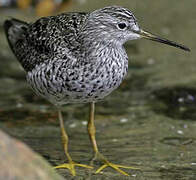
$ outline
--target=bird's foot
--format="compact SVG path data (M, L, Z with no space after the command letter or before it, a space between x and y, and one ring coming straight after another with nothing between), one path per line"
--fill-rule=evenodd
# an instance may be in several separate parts
M138 170L139 170L139 168L128 166L120 165L109 162L102 154L98 152L98 154L97 152L94 158L92 161L97 160L99 160L103 162L104 164L96 170L95 174L100 173L104 168L109 167L113 168L114 169L120 173L126 176L129 176L129 174L128 174L124 171L119 168L131 169Z
M83 167L86 168L91 169L94 167L83 164L76 163L72 161L68 162L70 163L66 163L53 167L56 169L64 168L69 169L69 170L74 177L76 175L75 166Z

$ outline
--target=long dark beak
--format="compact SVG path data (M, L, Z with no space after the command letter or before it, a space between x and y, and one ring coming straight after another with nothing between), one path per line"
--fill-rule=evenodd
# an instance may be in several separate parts
M162 43L172 46L177 47L175 48L179 48L186 51L190 51L190 50L189 48L185 46L169 40L167 39L162 38L152 34L143 30L140 30L135 33L137 33L142 37L146 39L153 40L151 41L156 41Z

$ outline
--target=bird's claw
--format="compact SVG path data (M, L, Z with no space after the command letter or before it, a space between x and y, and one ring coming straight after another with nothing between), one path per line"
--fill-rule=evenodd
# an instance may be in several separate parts
M114 169L120 173L126 176L129 176L129 174L128 174L119 168L123 168L130 169L139 170L139 168L132 167L128 166L126 166L115 164L108 162L106 163L96 170L95 174L96 172L96 174L101 172L104 168L109 167L113 168Z
M83 167L86 168L91 169L94 167L86 165L73 162L72 160L71 162L62 164L54 167L56 169L64 168L69 169L69 170L74 177L76 175L75 166Z
M104 168L109 167L113 168L114 169L120 173L126 176L129 176L129 174L128 174L119 168L131 169L135 170L139 170L139 168L128 166L121 165L112 163L107 160L101 153L97 152L94 159L93 158L93 162L95 159L99 159L98 160L103 162L104 164L96 170L95 174L100 173Z

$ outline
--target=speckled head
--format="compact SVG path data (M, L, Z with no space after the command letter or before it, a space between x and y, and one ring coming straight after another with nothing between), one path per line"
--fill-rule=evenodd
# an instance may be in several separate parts
M139 34L135 33L135 31L139 31L139 27L136 19L132 12L128 9L117 6L111 6L96 10L91 13L90 14L86 25L89 31L96 37L101 39L119 44L119 43L122 44L127 41L140 38Z
M182 45L178 44L177 43L160 37L152 34L141 29L138 24L136 19L132 12L128 9L118 6L108 6L110 7L105 7L101 9L96 10L89 14L88 20L84 26L84 28L89 31L87 32L97 39L98 40L110 42L121 45L127 41L141 38L145 38L150 40L155 41L186 50L186 51L190 51L190 49Z

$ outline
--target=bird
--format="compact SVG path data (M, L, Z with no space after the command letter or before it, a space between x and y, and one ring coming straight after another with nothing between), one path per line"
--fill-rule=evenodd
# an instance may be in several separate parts
M136 168L112 163L100 152L95 138L96 130L94 122L95 107L95 103L103 99L116 89L117 89L127 74L128 68L128 56L124 47L124 43L130 40L134 40L143 38L162 43L179 48L186 51L191 51L188 47L153 34L140 28L137 20L133 13L127 8L119 6L108 6L89 12L68 12L59 14L55 16L42 17L34 22L30 23L13 18L7 19L4 23L4 28L8 43L12 51L26 72L26 78L28 83L35 92L40 96L46 99L57 108L60 126L62 142L67 162L54 168L67 168L74 177L76 174L75 166L91 169L92 165L80 164L74 161L69 152L68 145L69 137L64 127L64 123L61 108L64 105L76 103L88 103L90 106L87 128L94 152L94 159L98 160L103 164L94 173L99 173L108 166L126 176L130 175L121 168L138 169Z

